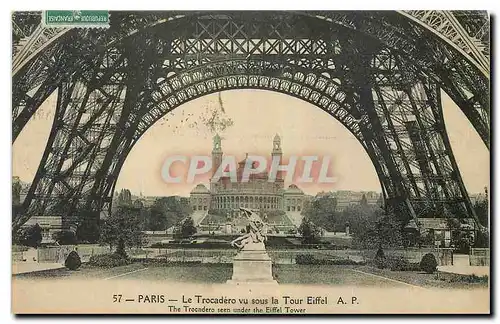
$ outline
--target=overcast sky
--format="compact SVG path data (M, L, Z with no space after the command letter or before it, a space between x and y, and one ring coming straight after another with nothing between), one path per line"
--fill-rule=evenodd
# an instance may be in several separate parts
M298 184L308 193L313 194L321 190L332 190L381 191L380 184L374 168L367 154L359 143L343 125L320 109L306 102L283 94L260 90L232 90L221 93L226 118L230 118L234 124L221 133L223 153L236 156L238 161L245 157L245 153L269 156L272 149L272 140L275 134L281 135L284 158L291 155L312 155L327 156L331 158L330 173L338 179L334 184ZM149 129L131 151L121 171L116 188L128 188L134 193L154 196L171 195L182 195L187 196L196 183L167 184L161 177L161 168L166 158L173 155L210 155L212 148L212 133L203 121L209 117L209 112L219 107L218 95L214 94L196 99L179 107L160 120ZM482 192L485 185L489 184L489 152L463 114L447 96L443 94L443 104L446 123L453 149L466 186L470 193ZM44 103L19 136L13 146L13 174L28 182L32 181L46 143L52 120L57 95L55 93ZM196 182L208 182L206 178L195 178Z

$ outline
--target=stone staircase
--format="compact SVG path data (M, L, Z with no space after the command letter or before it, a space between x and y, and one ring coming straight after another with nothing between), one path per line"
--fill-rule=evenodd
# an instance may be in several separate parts
M294 226L299 227L302 221L303 217L304 216L300 213L302 212L286 212L286 215Z
M207 211L194 211L192 215L191 216L193 220L195 226L199 226L203 220L204 220L208 213Z

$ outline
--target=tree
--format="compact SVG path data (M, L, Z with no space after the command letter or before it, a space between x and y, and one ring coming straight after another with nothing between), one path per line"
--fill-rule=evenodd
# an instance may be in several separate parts
M480 231L477 231L476 233L476 237L474 243L474 247L477 248L485 248L489 247L489 237L488 233L484 233Z
M161 230L165 230L178 223L182 220L191 215L192 211L188 201L180 199L176 197L164 197L156 200L149 210L146 229L156 231Z
M383 248L392 247L398 247L402 246L402 225L400 221L398 221L395 214L391 212L382 214L377 223L378 236L379 242L379 246Z
M132 204L131 194L130 190L126 189L122 189L118 195L117 202L116 200L116 205L117 207L122 206L131 206Z
M140 209L144 208L144 204L143 201L142 201L138 199L136 199L132 204L134 208L136 208Z
M22 186L18 178L15 178L12 183L12 200L13 206L21 204L20 203L20 196L22 188Z
M469 254L471 246L472 238L472 236L470 232L466 231L459 231L457 236L455 240L454 239L455 245L455 252L459 253L468 254Z
M419 247L423 247L421 246L427 247L431 246L432 248L435 244L435 237L434 230L432 229L428 229L428 230L420 232L418 237L418 241L417 243Z
M345 224L348 222L350 226L350 233L354 236L361 234L367 231L368 227L373 227L380 214L383 213L383 210L377 206L356 204L348 207L336 216L338 224Z
M310 221L307 217L303 217L301 224L298 230L300 234L302 237L302 243L307 244L313 244L318 242L320 237L321 233L320 229Z
M20 218L22 210L22 205L20 204L14 204L12 207L12 222L14 225L19 218Z
M489 225L489 206L488 201L487 199L484 199L476 201L473 207L481 225L488 227Z
M379 247L376 253L374 260L377 267L377 268L382 269L385 267L386 263L386 258L383 249Z
M395 214L391 212L386 213L383 209L376 208L372 217L367 218L363 221L357 222L356 227L353 231L354 243L361 248L373 249L377 248L398 247L402 245L402 225L396 218Z
M24 245L32 247L37 247L41 245L42 239L42 229L39 225L38 223L36 224L31 226L27 228L21 230L20 239L22 245Z
M360 205L364 206L368 206L368 202L365 194L363 194L361 199L360 201Z
M15 222L19 217L21 213L22 209L21 201L20 200L20 196L22 188L22 186L18 177L14 177L12 184L12 219L13 225Z
M157 201L153 203L153 205L148 209L149 217L145 220L146 222L146 226L147 230L157 231L159 230L163 230L167 229L167 225L166 221L167 217L166 215L166 211L162 205Z
M111 216L104 221L101 227L101 241L110 245L110 247L117 246L116 253L121 255L126 256L125 247L141 246L142 242L142 233L140 229L140 222L138 216L138 210L132 207L126 206L118 206L115 212L111 214Z
M337 199L330 195L321 195L320 197L316 196L316 198L308 204L303 207L305 207L302 213L305 217L315 224L329 231L334 231L336 222L336 215Z
M100 217L99 212L85 210L81 212L79 219L80 219L80 223L77 228L76 233L76 238L78 242L84 242L93 243L98 242L100 229L99 226L99 219Z
M180 237L184 238L188 238L195 234L197 231L196 227L194 226L194 222L192 218L190 217L188 217L188 218L184 220L179 228L180 232Z
M379 196L377 200L376 205L380 207L380 208L384 208L384 199L382 194L379 194Z

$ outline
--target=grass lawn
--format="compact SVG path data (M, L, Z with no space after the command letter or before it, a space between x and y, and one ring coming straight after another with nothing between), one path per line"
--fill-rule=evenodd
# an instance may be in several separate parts
M119 274L137 270L145 267L139 263L135 263L129 265L107 269L91 267L85 264L79 269L75 271L71 271L65 268L42 271L20 274L12 276L17 280L30 279L44 280L43 279L51 280L56 279L66 280L79 279L103 279L114 276Z
M118 275L120 280L136 280L211 283L224 283L232 277L232 264L203 264L199 263L183 264L179 263L165 264L143 264L138 262L130 265L106 269L91 267L85 264L78 271L70 271L66 269L58 269L14 276L16 280L28 279L47 280L59 279L63 280L80 279L113 279ZM279 265L274 267L275 277L279 283L284 284L340 285L381 286L391 287L398 286L398 283L352 271L356 267L350 266L310 265Z
M273 269L275 278L280 284L294 284L371 287L405 287L405 283L417 286L429 288L487 288L489 283L469 283L461 281L455 282L458 277L441 272L438 279L436 274L428 274L420 272L406 271L394 271L366 266L326 265L299 265L295 264L285 265L274 265ZM224 283L232 277L232 264L173 263L167 264L145 264L138 262L129 265L106 269L102 268L95 268L84 264L78 271L70 271L66 269L58 269L13 276L17 280L51 280L55 279L68 280L95 279L99 280L108 279L157 281L170 282L213 283Z
M464 275L456 275L447 273L439 272L432 274L428 274L423 272L409 271L392 271L388 269L380 269L368 266L358 266L357 270L373 274L408 283L414 285L429 288L458 288L462 289L467 288L488 288L488 282L469 283L464 281L457 281L453 282L453 279L457 279L467 277Z
M289 265L278 265L274 268L277 281L281 284L297 284L320 285L338 285L361 286L394 287L402 286L401 284L372 276L353 271L359 268L359 266L337 265L302 265L293 264Z

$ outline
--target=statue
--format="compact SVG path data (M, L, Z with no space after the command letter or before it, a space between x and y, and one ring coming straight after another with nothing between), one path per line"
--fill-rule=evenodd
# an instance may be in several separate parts
M245 250L250 248L259 250L264 249L264 242L268 239L264 231L264 224L260 217L255 213L248 209L240 208L243 214L247 217L249 221L249 225L247 227L247 233L237 238L230 243L231 245L240 249L241 250Z
M257 284L255 283L278 285L277 281L273 279L272 270L272 261L266 251L264 243L267 239L266 232L266 227L263 221L257 214L246 208L240 208L241 212L248 218L249 224L247 227L247 233L237 238L231 242L231 245L239 249L238 253L233 260L233 272L232 279L228 280L228 283L237 285L244 284Z

